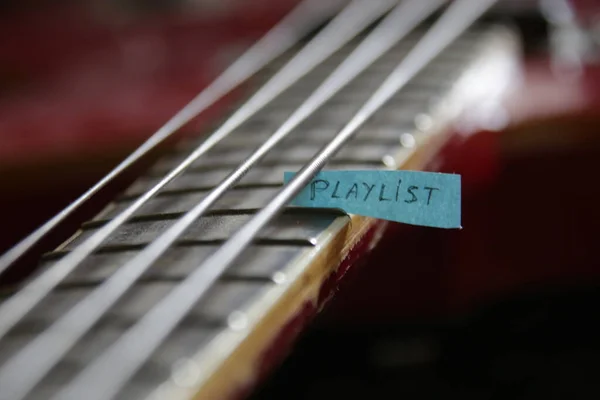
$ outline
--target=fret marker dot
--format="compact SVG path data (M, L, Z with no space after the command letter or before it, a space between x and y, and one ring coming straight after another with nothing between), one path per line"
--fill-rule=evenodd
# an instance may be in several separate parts
M430 129L433 125L433 122L430 116L426 114L420 114L415 117L415 124L418 130L422 131L426 131Z
M287 277L286 277L285 273L281 272L275 272L272 277L273 282L277 284L283 284L286 280Z
M228 316L227 321L229 328L237 331L242 330L246 328L248 324L248 321L246 316L244 312L238 311L234 311Z
M200 369L196 362L190 359L181 359L174 363L172 367L172 372L171 376L173 381L177 386L185 388L193 386L197 382L200 377Z
M397 164L394 158L390 155L385 155L382 159L382 163L383 161L384 165L390 168L396 169L397 168Z
M408 148L412 148L414 147L416 143L415 139L413 135L408 133L402 133L400 137L400 142L403 147Z

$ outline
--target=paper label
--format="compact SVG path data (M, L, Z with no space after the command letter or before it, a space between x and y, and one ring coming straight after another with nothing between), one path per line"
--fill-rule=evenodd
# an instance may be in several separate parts
M349 171L327 170L318 173L293 201L290 205L312 208L331 208L340 209L348 213L416 225L443 228L461 228L461 175L414 171L365 170ZM284 182L288 183L294 176L295 172L284 172Z

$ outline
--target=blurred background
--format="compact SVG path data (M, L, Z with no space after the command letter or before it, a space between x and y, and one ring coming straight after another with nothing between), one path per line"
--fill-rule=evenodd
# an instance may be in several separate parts
M600 3L595 1L517 1L503 1L490 18L509 23L518 31L525 48L522 59L524 79L517 93L506 103L511 122L500 132L474 132L451 142L438 158L435 170L462 173L465 184L462 232L448 232L391 224L380 246L342 282L337 296L304 336L296 350L255 395L256 399L270 398L393 397L432 398L453 394L468 398L596 398L600 397L598 325L600 263L596 244L600 227L599 188L600 73L598 68L600 33ZM2 1L0 12L0 252L4 250L60 210L99 179L192 98L234 58L293 7L295 0L269 0L39 1ZM129 183L146 165L139 165L71 219L62 230L43 245L49 250ZM231 94L181 133L195 132L211 122L237 93ZM25 267L2 278L12 283L28 273Z

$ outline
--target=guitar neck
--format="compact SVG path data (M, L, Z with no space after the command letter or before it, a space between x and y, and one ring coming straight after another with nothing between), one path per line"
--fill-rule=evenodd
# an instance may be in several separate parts
M232 397L255 383L280 341L290 341L330 296L336 282L359 255L373 246L384 224L373 219L326 210L287 209L264 229L252 244L167 339L121 391L118 398L131 399L148 397L176 399ZM284 171L297 171L340 131L426 30L417 30L388 51L317 111L216 202L210 212L198 219L89 333L85 335L31 392L32 398L50 398L134 324L246 222L281 189ZM0 342L0 366L110 277L201 200L270 136L357 44L354 40L308 73L164 187L113 234ZM448 127L465 109L474 105L479 99L472 89L489 83L488 66L495 67L497 81L509 79L511 73L497 59L516 59L518 48L515 37L505 28L483 24L469 29L361 127L354 138L326 164L327 169L425 169L448 138ZM179 144L116 200L42 261L40 272L47 271L144 194L206 139L201 135ZM251 93L278 70L285 59L300 50L296 47L281 59L269 65L248 89Z

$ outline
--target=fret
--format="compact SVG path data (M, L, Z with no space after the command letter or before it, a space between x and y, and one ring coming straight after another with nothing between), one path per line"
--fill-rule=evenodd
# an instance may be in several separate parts
M244 126L239 130L256 125L264 125L267 129L273 126L279 125L281 121L284 121L293 111L294 107L279 107L267 109L255 117L248 121L247 125ZM329 107L325 110L319 110L319 112L315 113L311 119L333 119L334 122L346 120L354 111L356 103L349 106L341 106ZM249 131L257 131L251 129ZM365 97L364 93L361 94Z
M224 277L224 280L251 280L280 281L285 267L302 253L305 247L301 246L281 245L272 245L268 246L252 245L244 252L243 261L235 264ZM184 279L195 268L197 261L210 255L217 247L213 245L180 245L167 251L156 265L145 275L146 279L153 281L175 281ZM139 252L133 251L96 252L82 263L82 267L64 281L64 285L85 285L96 284L108 278L122 265L133 258ZM42 268L50 268L57 258L63 256L65 251L47 255L52 260L47 260Z
M298 129L302 134L292 133L292 137L302 135L302 138L311 133L305 129L307 125L318 125L311 122L317 118L323 123L327 122L324 117L332 113L334 118L338 115L344 114L346 109L356 109L356 107L365 97L365 91L355 91L351 92L341 92L332 98L326 109L320 110L309 120ZM439 95L443 88L441 87L435 89L422 87L418 88L414 87L402 94L402 96L393 100L398 102L426 104L432 96ZM237 135L228 139L228 141L223 143L233 142L237 139L243 139L243 136L267 134L259 127L244 126ZM361 129L353 140L361 139L369 139L362 133L363 129ZM276 109L284 108L281 104L272 107ZM195 140L200 141L201 137L195 138ZM322 129L327 126L326 125L318 127ZM179 148L184 147L181 143Z
M381 110L373 119L370 123L375 125L380 124L382 119L392 119L394 123L403 124L411 122L414 118L415 114L427 110L428 101L424 99L420 101L403 101L403 105L394 109L390 107ZM347 121L343 117L342 112L336 114L335 109L328 113L325 112L304 123L296 134L301 135L304 130L308 130L320 126L333 126L339 128Z
M340 92L328 102L328 107L335 109L346 107L351 107L353 108L363 100L365 96L364 92L360 91L353 91L349 92ZM421 101L428 100L433 93L438 94L437 91L430 89L432 88L418 87L413 86L404 91L401 96L400 99L407 101ZM275 109L283 108L284 106L278 102L271 107ZM284 104L286 102L282 99ZM246 126L244 130L248 129Z
M430 113L431 106L429 101L425 102L422 104L413 104L402 101L398 101L393 104L386 107L379 113L373 116L369 125L393 127L406 125L407 123L412 122L416 128L417 127L417 123L416 119L418 115Z
M310 73L314 76L326 77L326 70L331 70L342 62L356 47L364 36L364 33L361 38L352 40L335 52ZM404 54L410 50L423 34L423 30L417 28L414 33L409 33L405 38L392 47L390 51L380 57L376 62L389 62L390 59L398 59L398 53ZM282 59L272 62L260 72L257 76L261 76L273 73L282 67L287 58L280 58ZM297 46L297 47L289 52L295 53L301 46Z
M340 216L339 212L332 211L323 213L305 212L296 212L283 215L272 223L270 227L264 230L258 239L283 244L287 242L302 243L309 245L316 243L318 235L330 225L334 220ZM180 240L195 243L212 243L225 240L242 225L251 218L253 214L242 214L240 215L211 215L203 217L195 222L183 236ZM145 245L161 234L166 228L172 224L172 219L165 218L164 220L156 221L144 221L125 224L104 242L104 246L136 246ZM75 247L95 232L97 228L89 228L84 230L62 248L69 250Z
M331 109L320 111L303 123L295 131L290 134L289 139L296 137L303 137L309 130L317 129L319 133L324 130L332 132L339 129L343 124L346 116L351 115L356 111L356 105L367 96L368 90L362 89L357 95L341 100L339 104L333 105ZM395 123L405 123L413 120L415 113L427 110L431 99L424 95L416 98L396 98L392 104L379 111L367 125L369 126L381 124L380 120L389 114L395 116ZM264 118L251 120L232 136L229 141L222 144L235 143L236 138L253 134L265 135L273 132L278 123L275 119ZM448 89L453 81L444 82L443 88L439 82L431 82L423 85L424 89L426 85L431 97L435 93L443 92ZM361 133L366 127L359 131L357 137L366 138ZM283 142L278 146L284 146Z
M400 132L412 132L415 128L413 118L405 123L392 127L382 125L379 127L371 126L363 128L358 136L352 140L352 144L379 144L398 145ZM301 146L307 144L323 144L327 143L329 139L335 135L336 126L325 126L303 130L301 135L294 135L286 139L282 145L289 147ZM262 144L271 132L263 130L259 130L228 140L224 141L220 147L224 150L249 147L255 148ZM165 155L167 157L190 151L189 149L196 141L186 141L181 143L173 149L172 153Z
M351 143L356 144L398 144L400 133L411 132L415 129L414 120L414 114L405 122L400 123L392 127L387 124L370 122L359 131ZM328 126L320 126L309 129L303 129L300 134L293 134L281 144L292 147L309 143L316 143L323 144L328 142L335 134L338 127L330 125ZM223 141L219 147L224 149L250 147L256 148L266 140L273 132L263 129L257 129L253 130L244 130L243 134L236 135ZM203 139L193 138L189 138L173 148L173 154L189 152L189 149L196 146ZM441 98L442 96L424 96L416 100L427 100L435 98ZM427 109L430 109L429 103Z
M234 311L244 309L246 305L251 303L251 299L263 289L275 283L251 281L221 281L212 289L212 296L196 308L192 316L199 321L204 321L211 325L225 325L228 317ZM143 282L136 286L105 318L108 324L114 324L123 327L129 326L147 312L149 308L173 289L177 282ZM92 288L84 286L80 287L75 286L67 288L61 286L47 298L43 307L36 312L32 312L29 320L37 326L45 326L51 323L65 313L72 305L88 295Z
M316 116L302 125L279 145L280 147L287 146L295 141L312 141L320 143L329 142L339 128L341 120L333 121L330 117ZM396 114L395 122L396 126L400 126L405 130L415 128L410 126L414 121L415 113L426 112L430 107L432 98L436 97L433 93L438 93L428 89L429 96L424 94L417 97L410 97L397 101L393 104L402 104L403 108L391 107L383 109L381 114ZM245 143L262 143L266 137L272 134L273 129L269 129L269 124L257 123L245 127L237 133L214 149L246 146ZM391 138L384 134L380 136L374 132L380 129L386 130L391 126L386 122L381 122L379 116L371 120L361 129L350 143L370 141L374 144L381 140L388 140ZM203 139L193 139L177 148L179 152L189 152L189 146L194 146ZM337 110L345 107L352 108L360 100L344 99L344 103L335 106ZM334 110L329 113L333 114L338 112Z
M281 187L277 186L275 187L269 187L245 189L236 189L229 192L222 197L215 205L214 210L240 210L257 209L263 207ZM172 194L166 193L156 196L137 212L136 215L143 215L165 213L180 213L188 211L206 196L207 190L197 192L179 193ZM114 203L103 213L98 217L103 219L112 218L132 203L135 199L126 199Z
M385 144L358 144L345 147L330 164L340 163L345 164L360 163L380 165L383 157L390 154L390 147ZM250 147L244 148L231 148L217 149L206 157L198 160L191 165L188 171L212 169L237 165L247 158L254 149ZM275 165L287 163L302 164L306 162L322 147L321 143L308 143L295 146L289 146L268 155L261 161L261 165ZM171 169L182 161L186 155L180 155L164 159L158 163L151 169L150 174L159 175Z
M230 172L232 168L222 168L208 171L187 171L167 185L161 192L163 193L170 192L193 191L213 188L226 177ZM268 166L259 166L250 170L248 174L243 177L237 187L275 186L280 186L283 181L283 173L286 171L298 171L302 166L302 164L284 164L286 165ZM126 192L126 197L135 197L145 192L157 182L161 179L157 177L142 177L131 186ZM331 169L341 170L346 169L374 169L376 166L369 164L355 163L357 164L338 164L330 165Z

